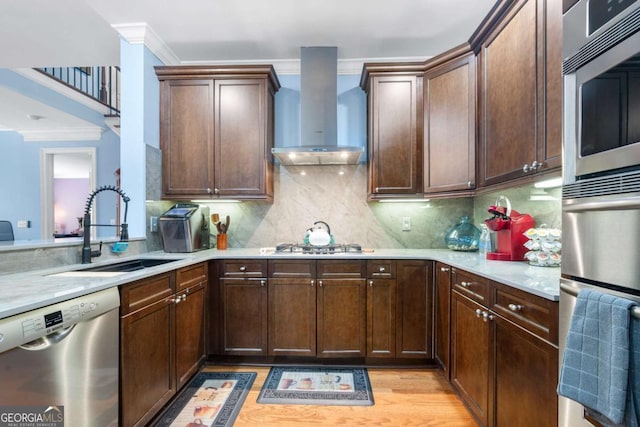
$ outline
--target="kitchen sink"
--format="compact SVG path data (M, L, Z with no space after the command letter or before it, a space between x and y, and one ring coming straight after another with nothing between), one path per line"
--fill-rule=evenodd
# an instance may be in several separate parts
M104 265L79 269L65 272L52 274L47 276L78 277L110 277L147 268L161 265L181 260L179 259L140 258L131 260Z
M131 260L111 264L92 267L75 270L81 272L130 272L177 261L180 259L165 259L143 258Z

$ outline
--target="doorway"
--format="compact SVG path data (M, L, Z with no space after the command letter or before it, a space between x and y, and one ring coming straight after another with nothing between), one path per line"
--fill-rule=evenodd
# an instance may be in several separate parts
M96 185L96 148L63 148L41 149L42 225L42 238L47 240L53 238L80 237L82 228L81 223L87 198ZM94 203L91 215L94 224L97 209ZM92 238L95 238L95 229L91 229Z

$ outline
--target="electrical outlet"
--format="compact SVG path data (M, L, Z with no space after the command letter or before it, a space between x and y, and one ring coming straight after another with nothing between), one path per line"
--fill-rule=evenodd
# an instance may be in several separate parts
M17 223L17 228L30 228L30 221L28 220L18 220Z
M411 229L411 217L403 217L402 220L402 230L405 231L410 231Z
M158 217L154 216L151 216L150 219L150 232L157 232L158 226Z

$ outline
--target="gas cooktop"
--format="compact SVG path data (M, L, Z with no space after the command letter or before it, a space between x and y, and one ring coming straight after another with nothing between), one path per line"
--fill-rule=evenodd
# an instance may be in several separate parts
M308 244L283 243L276 246L275 253L292 253L315 254L324 254L347 253L362 253L362 247L358 244L333 244L321 246L317 246Z

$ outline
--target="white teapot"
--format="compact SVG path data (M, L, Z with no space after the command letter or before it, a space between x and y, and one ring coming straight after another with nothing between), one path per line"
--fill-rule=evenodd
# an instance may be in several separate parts
M312 227L307 230L307 234L305 238L305 243L315 246L325 246L331 244L333 241L330 231L330 227L326 222L322 221L317 221L312 225L316 226L318 224L323 224L326 228L320 226L316 227Z

